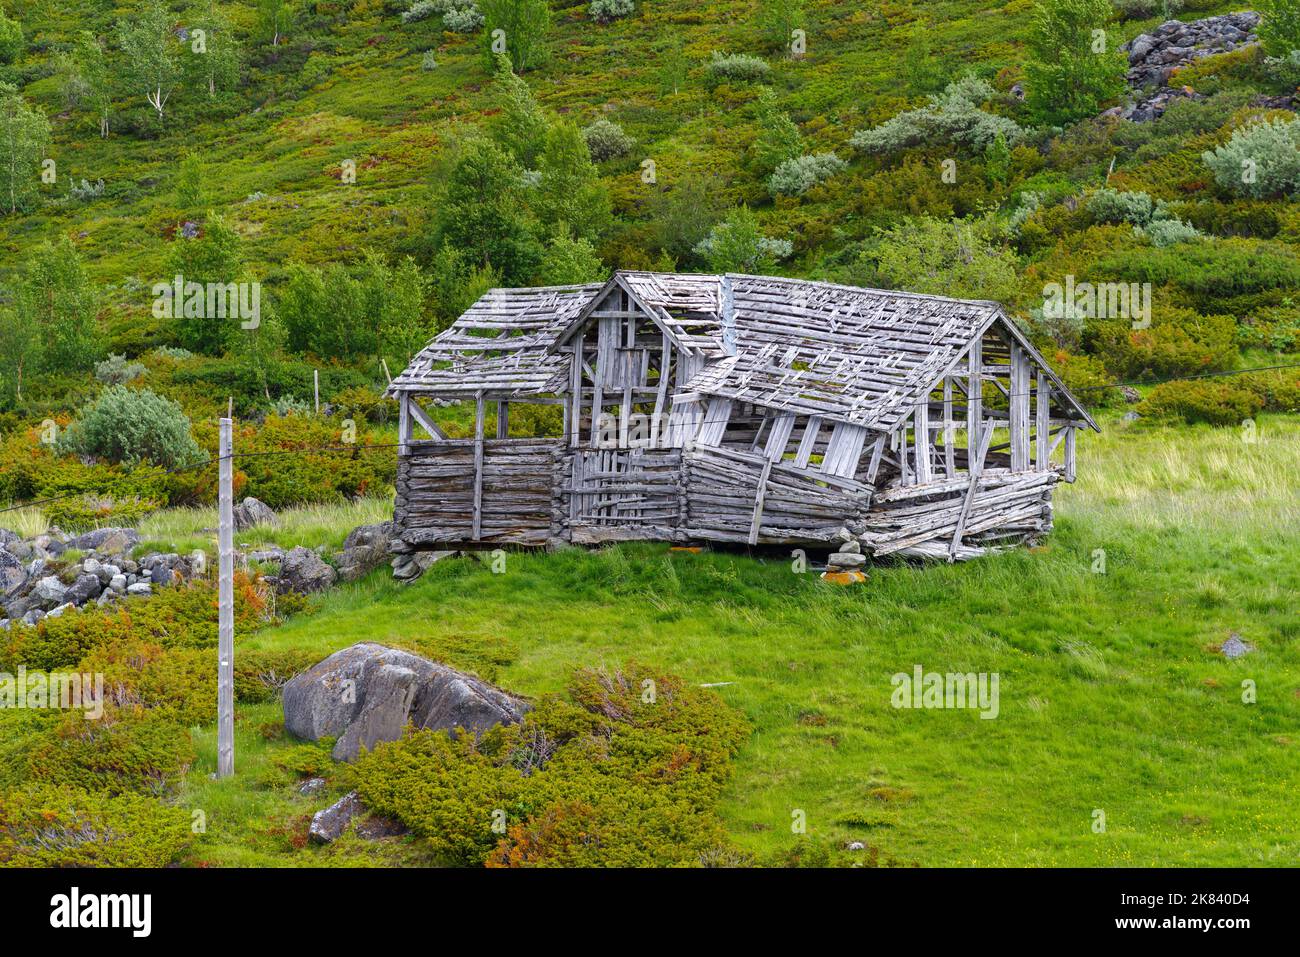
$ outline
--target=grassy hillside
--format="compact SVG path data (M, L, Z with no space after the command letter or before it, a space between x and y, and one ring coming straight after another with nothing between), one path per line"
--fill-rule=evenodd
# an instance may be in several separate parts
M1300 852L1293 834L1297 641L1294 606L1300 510L1274 477L1297 467L1295 424L1269 418L1254 446L1216 430L1150 434L1115 426L1081 446L1080 483L1058 497L1059 530L1045 546L955 567L898 565L873 568L867 585L840 590L792 573L786 557L670 553L658 545L509 557L504 575L465 559L442 562L409 588L382 573L329 594L314 613L239 639L241 650L308 648L321 655L364 638L422 649L531 695L560 690L571 668L642 660L710 685L753 724L719 809L729 837L759 860L771 860L797 845L789 827L793 810L806 812L809 838L835 846L864 841L882 863L937 865L1286 865ZM200 755L182 803L208 809L212 828L192 849L193 860L217 863L323 863L347 860L340 850L297 849L309 812L330 800L297 797L273 764L292 745L264 739L257 727L280 717L275 705L241 708L236 779L218 784L206 780L215 757L212 727L195 731ZM971 711L897 710L890 706L890 676L918 664L928 670L1000 673L1001 711L995 721ZM1234 631L1256 647L1243 660L1227 661L1215 649ZM1258 687L1258 703L1241 703L1246 678ZM1097 809L1105 811L1106 833L1092 832ZM1095 574L1096 549L1105 549L1105 574ZM864 860L837 850L837 861Z

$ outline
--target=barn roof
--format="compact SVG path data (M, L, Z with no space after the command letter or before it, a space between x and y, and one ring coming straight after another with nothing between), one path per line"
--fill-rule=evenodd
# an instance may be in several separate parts
M710 360L686 385L687 392L715 395L890 432L960 360L970 343L999 321L1052 379L1061 403L1090 424L1095 424L997 303L912 294L777 277L619 271L606 284L489 291L450 328L438 336L392 384L389 390L461 394L483 391L520 397L564 390L568 357L558 350L608 290L619 284L681 348ZM732 355L722 340L729 286L736 343Z

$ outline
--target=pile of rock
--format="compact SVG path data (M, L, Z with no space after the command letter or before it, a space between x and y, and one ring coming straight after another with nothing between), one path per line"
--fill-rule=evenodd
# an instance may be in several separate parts
M5 608L0 627L7 629L17 620L30 625L46 617L57 617L69 609L82 607L92 602L102 607L128 595L150 594L154 588L187 579L195 573L189 560L175 553L149 553L136 560L129 553L141 540L134 529L110 527L72 536L53 526L46 532L25 540L11 531L0 528L0 604ZM80 553L77 560L69 562L63 558L70 552Z
M1262 17L1255 11L1244 11L1187 22L1173 20L1166 22L1150 33L1142 34L1120 48L1128 54L1129 66L1127 77L1130 87L1141 92L1136 103L1107 112L1137 122L1149 121L1162 115L1172 102L1181 98L1199 99L1201 95L1187 87L1169 85L1177 69L1205 57L1228 52L1259 43L1255 31Z
M413 581L421 575L433 564L444 559L458 556L463 553L452 550L450 551L421 551L397 554L391 561L394 577L401 581L408 582Z
M859 569L866 561L866 557L863 553L860 541L851 534L848 529L842 529L840 536L842 543L837 551L829 555L827 561L828 571L841 572Z

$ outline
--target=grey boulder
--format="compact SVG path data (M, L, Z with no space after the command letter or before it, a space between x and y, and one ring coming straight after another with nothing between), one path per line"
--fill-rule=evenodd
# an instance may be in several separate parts
M90 574L82 573L65 592L65 600L71 602L75 605L80 606L97 597L102 589L99 578L96 574Z
M232 514L235 530L242 530L261 525L278 525L278 520L273 510L264 503L254 497L246 497L242 503L233 507Z
M359 526L349 533L343 544L343 549L336 557L340 580L353 581L360 578L386 561L393 530L393 522L384 522L379 524Z
M140 543L140 536L133 528L105 527L76 536L68 543L70 547L87 552L97 552L103 554L112 554L126 552Z
M28 579L27 574L22 562L6 550L0 549L0 597L8 598L16 594L24 586Z
M299 546L290 550L283 558L278 579L278 589L281 593L288 592L310 593L323 590L333 585L337 577L337 572L313 551L305 547Z
M472 676L413 654L368 641L343 649L287 682L282 692L286 729L301 739L315 740L329 736L337 738L333 753L335 760L353 760L363 748L370 749L380 742L400 739L406 724L437 730L463 729L478 734L496 725L517 723L529 708L528 703Z
M32 591L32 596L48 610L64 602L67 589L56 576L46 576L38 581Z

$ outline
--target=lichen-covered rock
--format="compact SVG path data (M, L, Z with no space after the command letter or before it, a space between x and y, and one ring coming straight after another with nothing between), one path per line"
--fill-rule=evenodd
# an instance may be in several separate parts
M288 592L311 593L323 590L333 585L337 578L337 572L311 549L301 546L291 549L282 559L278 583L278 591L282 593Z
M371 525L362 525L352 530L344 541L343 550L335 557L340 579L344 581L354 581L385 562L388 558L388 550L393 531L392 521Z
M382 741L397 740L408 722L419 728L446 730L461 728L478 734L497 724L517 723L529 707L524 701L470 675L410 653L366 641L341 650L285 683L282 695L286 729L298 737L310 740L331 736L337 739L333 753L337 760L350 760Z
M278 525L278 519L274 511L264 503L254 497L246 497L243 502L233 507L232 514L235 530L243 530L259 525Z
M18 594L28 580L27 572L19 559L5 550L0 549L0 599L7 599Z
M140 543L140 536L133 528L105 527L78 535L68 542L69 547L85 552L96 552L102 554L115 554L127 551Z

